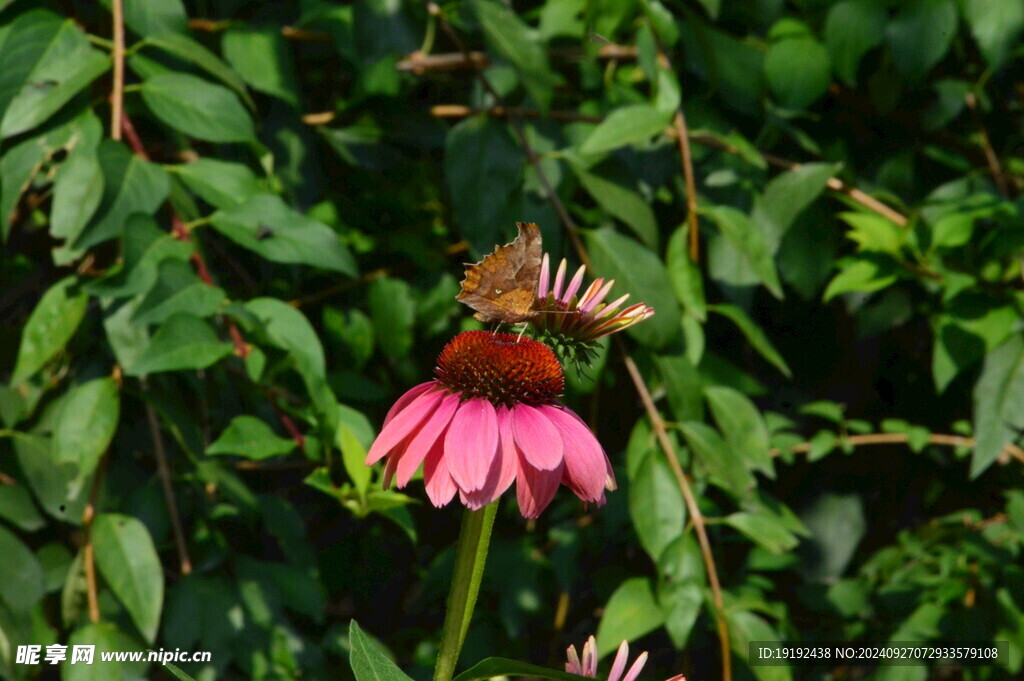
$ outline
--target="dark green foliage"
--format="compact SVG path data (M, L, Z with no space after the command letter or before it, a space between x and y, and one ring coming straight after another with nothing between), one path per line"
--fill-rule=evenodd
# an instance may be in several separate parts
M1024 418L1023 271L1022 0L636 0L481 0L441 3L438 18L423 3L390 1L125 0L124 121L112 135L112 0L0 0L0 641L0 679L51 678L13 659L19 644L94 644L101 650L210 651L210 663L61 665L63 679L429 679L452 565L458 510L431 508L418 479L403 491L381 489L382 467L362 464L389 406L411 386L431 379L437 353L458 330L480 327L454 299L463 267L510 238L517 220L539 222L552 263L588 257L592 272L657 312L621 337L667 423L667 439L693 487L715 557L737 680L825 679L830 671L746 666L748 640L1008 640L1008 665L954 672L971 681L1018 679L1024 664L1024 496L1020 491ZM692 515L615 343L574 344L554 333L544 338L568 360L565 402L587 420L610 455L619 485L604 508L585 508L565 489L535 524L503 504L478 609L459 667L466 681L504 674L563 679L527 663L562 669L564 648L596 632L602 656L628 637L653 654L643 678L721 678L715 606ZM684 113L696 186L698 258L693 259L676 111ZM890 667L871 678L916 681L950 678L923 667ZM95 577L86 577L86 543L94 555Z

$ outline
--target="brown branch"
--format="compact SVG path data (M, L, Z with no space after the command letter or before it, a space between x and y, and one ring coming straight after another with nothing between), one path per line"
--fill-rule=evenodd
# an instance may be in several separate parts
M113 64L113 85L110 97L111 109L110 136L116 141L121 141L121 124L123 107L125 42L123 7L123 0L112 0L111 4L113 28L113 50L112 54Z
M101 620L98 598L98 583L95 564L95 554L92 539L92 532L101 485L105 472L108 458L105 452L101 457L94 474L89 500L83 510L82 527L85 539L83 550L83 560L86 579L86 586L89 622L98 624Z
M673 123L680 151L681 161L686 186L687 218L689 229L689 245L690 257L695 264L699 262L699 236L697 192L689 143L689 135L684 114L681 105L676 112Z
M909 442L909 436L904 433L869 433L842 437L841 442L855 447L868 445L891 444L905 444ZM965 447L972 448L975 444L974 438L950 434L930 434L928 440L929 444L953 447ZM1024 464L1024 449L1013 443L1009 443L1004 446L1000 456L1005 461L1011 457ZM789 447L788 451L794 453L806 453L812 450L813 444L808 441ZM778 448L774 448L769 451L771 456L779 456L783 451Z
M460 51L455 53L427 54L418 51L399 61L395 67L400 71L422 75L429 72L439 72L465 70L476 70L488 68L492 63L484 52L461 50ZM606 60L635 60L639 54L636 47L608 43L597 49L596 58ZM569 61L577 61L591 57L586 51L578 49L551 49L548 54L554 58Z
M145 408L157 466L160 479L171 522L172 531L178 555L181 575L191 574L192 566L171 480L171 473L161 435L156 411L150 402L146 401ZM143 391L147 390L146 382L143 382Z
M668 436L664 421L638 368L620 339L615 337L624 357L624 363L644 406L662 450L683 495L694 528L697 535L716 610L715 616L720 640L720 652L722 659L722 681L731 681L731 656L728 624L725 618L725 607L713 553L707 533L704 517L700 510L688 479L675 454L673 446Z
M979 142L987 164L1001 198L1007 199L1011 196L1004 171L991 143L986 127L977 107L977 98L973 92L968 92L965 96L965 101L979 132Z
M286 25L280 28L281 35L289 39L302 42L331 42L331 36L326 33L317 32ZM229 20L215 20L203 18L189 18L188 27L193 30L208 32L219 32L227 29L234 23Z

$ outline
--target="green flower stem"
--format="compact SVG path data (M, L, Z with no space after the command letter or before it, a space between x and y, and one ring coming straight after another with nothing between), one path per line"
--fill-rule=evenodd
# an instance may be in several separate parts
M472 616L482 578L493 525L498 505L497 501L478 511L465 510L457 548L456 562L439 651L433 681L451 681Z

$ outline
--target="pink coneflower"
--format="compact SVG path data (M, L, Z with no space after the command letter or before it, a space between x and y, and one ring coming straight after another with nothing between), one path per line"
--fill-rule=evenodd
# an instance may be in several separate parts
M565 667L567 672L591 678L597 678L597 665L596 642L594 636L590 636L584 645L582 659L578 656L575 646L571 645L567 650L567 661ZM646 662L648 655L646 651L641 653L627 672L623 675L628 659L628 643L624 639L619 648L608 677L606 681L635 681L641 672ZM668 681L686 681L682 674L671 677Z
M600 338L625 329L646 319L654 314L654 309L641 302L620 310L630 294L626 294L607 304L603 302L610 292L615 282L601 278L594 280L581 296L575 297L582 285L585 267L580 267L564 289L567 262L563 258L552 282L550 278L550 264L548 255L544 254L541 266L535 308L539 313L532 323L542 333L564 337L578 343L590 343Z
M463 505L477 510L496 500L515 480L519 507L523 517L535 518L548 506L560 484L565 484L583 501L603 505L606 491L616 488L610 463L598 441L578 416L556 400L565 385L561 367L552 349L540 342L513 334L470 331L457 335L439 354L434 380L416 386L401 396L386 416L381 433L371 447L366 460L368 466L387 456L384 480L385 488L395 479L399 488L406 486L422 462L427 495L436 507L447 505L458 491Z

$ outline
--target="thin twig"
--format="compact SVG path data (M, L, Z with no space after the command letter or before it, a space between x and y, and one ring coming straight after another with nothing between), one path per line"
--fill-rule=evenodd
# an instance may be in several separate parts
M854 447L858 446L888 444L905 444L909 442L909 436L905 433L869 433L844 437L839 441ZM976 445L974 438L950 434L929 434L928 443L943 446L972 448ZM1012 458L1019 462L1024 463L1024 449L1013 443L1006 443L999 457L1003 459ZM808 440L788 448L789 452L800 454L810 452L814 446ZM770 456L779 456L783 451L778 448L770 449Z
M713 553L707 533L703 515L700 510L688 479L675 454L673 446L668 436L664 421L638 368L622 342L617 338L624 357L624 363L644 406L657 438L684 498L694 528L697 535L716 610L715 615L719 634L723 681L731 681L731 656L728 624L725 618L725 607Z
M301 42L331 42L330 34L313 31L286 25L280 28L282 37ZM189 18L188 27L193 30L208 32L219 32L229 29L233 22L229 20L215 20L203 18Z
M400 71L422 75L429 72L482 69L490 67L491 63L487 55L482 52L461 50L455 53L428 54L418 51L399 61L395 67ZM638 50L634 47L609 43L600 47L596 54L597 59L612 60L632 60L637 58ZM550 49L549 55L559 60L574 61L584 59L590 56L586 51L578 49Z
M123 10L123 0L112 0L111 4L113 27L113 49L112 53L113 65L113 85L110 98L111 102L111 112L110 137L116 141L121 141L121 123L123 107L125 42Z
M965 96L965 102L977 127L979 135L979 142L994 182L1001 197L1007 200L1010 196L1009 185L998 157L993 148L986 127L977 107L977 98L973 92L968 92Z
M686 189L687 217L689 228L689 245L690 257L694 263L699 263L699 236L697 192L689 143L689 135L684 114L681 105L676 112L673 123L679 148Z
M181 575L191 574L192 566L171 480L171 473L161 435L159 423L155 409L149 401L145 401L145 408L159 476L169 513L176 548L178 555ZM147 390L147 386L143 382L143 389Z
M108 458L106 451L101 457L94 474L89 500L83 509L82 522L82 528L85 539L83 550L83 560L86 579L87 607L90 622L97 623L101 621L98 599L98 582L96 573L94 545L92 539L92 530L97 511L98 500L103 478L105 474Z

